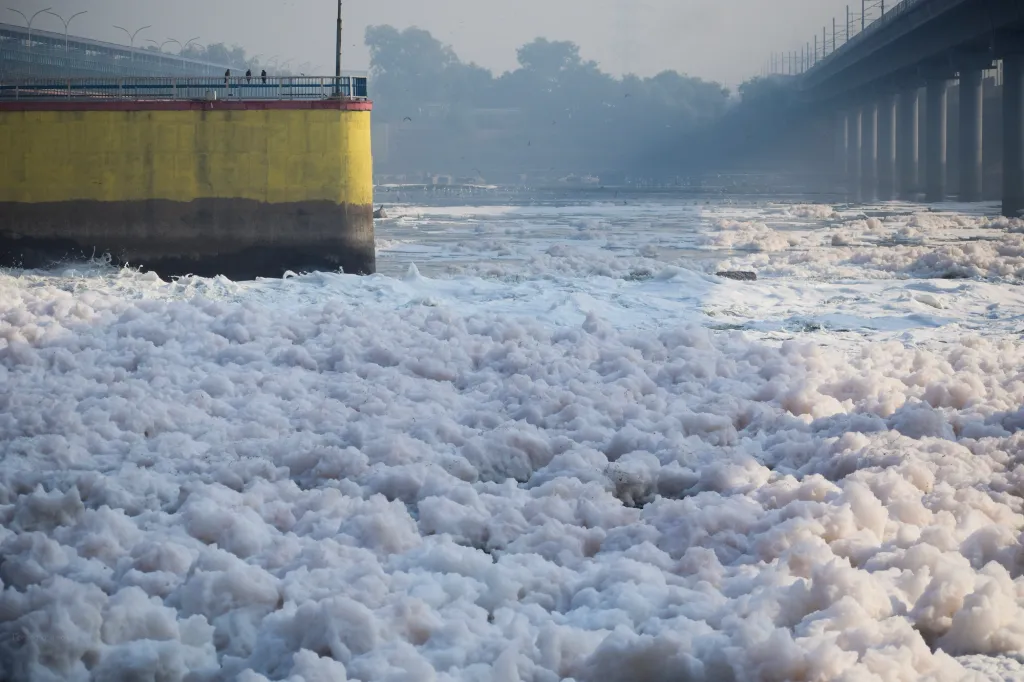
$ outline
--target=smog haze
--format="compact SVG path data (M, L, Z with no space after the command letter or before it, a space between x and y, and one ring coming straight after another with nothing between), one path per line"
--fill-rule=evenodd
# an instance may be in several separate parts
M576 42L584 58L597 61L603 70L611 74L634 73L645 77L669 69L734 86L757 73L772 51L793 50L821 35L822 26L839 16L840 36L847 3L836 0L813 2L806 0L649 0L640 3L627 0L524 0L514 3L472 0L376 0L345 3L345 68L366 69L370 60L362 39L367 25L389 24L399 29L415 26L428 30L439 40L453 47L460 58L500 73L516 67L516 48L538 37ZM29 15L48 6L65 17L83 10L88 11L71 23L71 33L109 42L127 43L129 37L114 24L133 30L151 24L136 37L136 44L144 46L174 38L183 42L197 35L201 44L218 43L242 46L249 55L279 56L282 63L291 59L291 66L327 73L333 70L333 25L337 6L329 0L91 0L8 0L1 11L4 23L25 24L21 17L6 8L10 6ZM44 13L32 25L43 30L64 31L60 20Z

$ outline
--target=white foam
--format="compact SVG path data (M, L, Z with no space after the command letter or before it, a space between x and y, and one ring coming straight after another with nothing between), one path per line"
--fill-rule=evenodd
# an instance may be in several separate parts
M678 239L705 248L706 264L675 252L669 227L628 228L639 214L672 214L668 207L587 207L586 240L567 239L550 225L582 225L578 206L523 219L532 209L472 212L511 258L484 259L449 278L412 264L397 278L319 273L248 283L188 278L171 282L96 265L72 273L0 273L0 665L16 679L128 679L359 680L962 679L1018 679L1024 647L1024 572L1021 443L1024 349L1014 336L1024 304L998 263L1016 259L1014 226L971 215L866 220L832 207L708 207ZM975 280L912 279L905 264L948 260L950 234L983 232L996 240L956 245L977 269ZM704 273L751 258L791 274L738 283ZM760 254L714 256L725 233L762 246ZM424 235L418 243L445 259L466 246ZM922 244L877 247L903 229L918 231ZM876 247L831 246L836 233Z

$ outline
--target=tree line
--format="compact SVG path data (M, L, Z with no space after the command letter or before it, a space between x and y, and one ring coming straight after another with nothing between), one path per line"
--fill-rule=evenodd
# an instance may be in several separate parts
M527 173L539 176L640 173L655 156L661 156L666 144L682 139L719 118L730 105L730 92L720 84L668 70L651 77L626 76L618 78L603 71L596 62L583 59L576 43L539 38L517 49L518 68L498 75L476 64L461 60L453 49L420 28L368 27L364 36L371 56L371 95L375 105L375 165L385 173L442 172L504 180L511 174Z

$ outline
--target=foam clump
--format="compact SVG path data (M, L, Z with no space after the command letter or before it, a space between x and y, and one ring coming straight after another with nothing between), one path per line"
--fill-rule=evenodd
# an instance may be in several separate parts
M543 256L574 275L543 272L535 310L568 310L561 319L506 312L504 297L479 303L472 292L494 285L480 278L422 279L413 265L404 279L438 305L408 305L406 282L384 278L304 277L195 294L194 283L160 283L123 276L142 296L92 281L70 292L57 277L0 275L0 669L15 679L290 680L733 680L1016 679L1024 649L1024 507L1021 503L1024 344L954 328L932 344L869 336L844 345L710 330L681 318L646 326L604 315L600 295L646 286L654 319L685 289L751 293L776 284L720 281L671 263L655 262L643 282L608 278L626 266L598 256L584 277L578 249L564 247ZM947 311L953 296L911 289L914 307ZM750 220L710 228L791 242ZM896 223L865 224L848 234L901 229ZM655 251L638 246L622 258L632 266ZM835 219L829 208L792 211L812 219ZM801 246L826 242L824 232L794 237Z

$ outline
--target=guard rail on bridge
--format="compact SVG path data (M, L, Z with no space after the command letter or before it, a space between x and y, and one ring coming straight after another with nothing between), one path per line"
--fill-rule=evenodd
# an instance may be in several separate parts
M848 65L843 62L844 58L853 56L859 46L866 45L871 38L878 36L886 30L896 26L914 12L918 12L918 18L904 22L911 28L931 19L942 13L966 4L970 0L902 0L866 25L862 31L850 37L832 52L818 59L805 71L801 74L800 85L804 87L813 86L834 72L829 70L836 68L841 69ZM1002 63L992 69L998 84L1002 84ZM890 36L890 40L901 40L898 29Z
M902 0L870 23L860 32L850 37L832 53L816 61L805 73L810 73L824 67L837 56L841 56L851 50L887 25L898 20L918 6L926 3L931 0Z
M368 98L367 77L350 75L340 77L289 77L273 78L247 77L193 78L158 77L102 79L96 78L37 79L0 81L0 100L194 100L314 100L340 96L351 99L364 100Z

